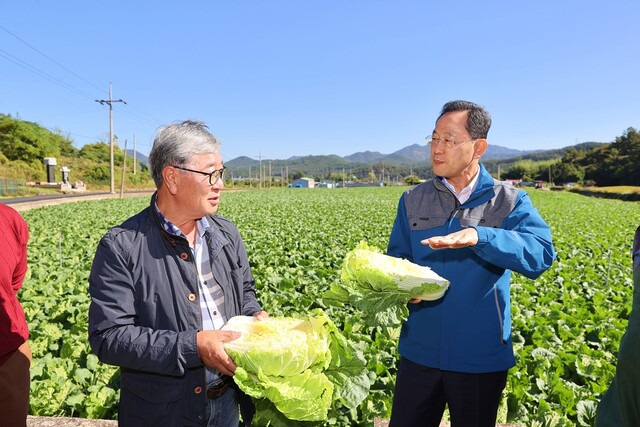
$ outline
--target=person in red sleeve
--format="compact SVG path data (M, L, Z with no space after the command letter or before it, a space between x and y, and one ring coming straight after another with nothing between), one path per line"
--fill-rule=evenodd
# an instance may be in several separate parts
M28 229L26 222L15 210L0 203L0 415L1 425L7 427L26 426L29 399L31 350L27 342L29 334L24 312L17 298L17 294L21 288L27 268L27 253Z

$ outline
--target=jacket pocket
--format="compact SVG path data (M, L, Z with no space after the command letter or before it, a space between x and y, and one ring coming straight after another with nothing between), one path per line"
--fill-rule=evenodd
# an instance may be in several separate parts
M477 207L462 210L459 216L460 223L463 228L480 226L496 228L500 228L509 212L499 212L492 208L492 204L484 204Z
M504 222L504 218L492 217L485 217L465 216L460 217L460 225L464 228L480 226L496 228L500 228L503 222Z
M166 378L148 375L143 375L135 376L127 375L122 380L122 388L151 403L156 403L169 402L180 399L182 392L182 379Z
M183 395L183 379L146 375L125 375L121 377L121 393L119 409L119 426L163 426L180 425L182 421L181 399Z
M409 216L408 218L411 231L425 230L442 226L447 222L448 218L443 216L436 216L427 215L423 216Z

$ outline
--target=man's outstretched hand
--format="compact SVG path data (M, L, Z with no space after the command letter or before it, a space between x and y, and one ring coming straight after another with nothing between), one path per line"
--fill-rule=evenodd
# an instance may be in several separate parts
M422 240L420 244L428 245L433 249L453 248L453 249L473 246L477 244L478 240L478 234L476 228L465 228L465 229L443 236L434 236L430 238Z

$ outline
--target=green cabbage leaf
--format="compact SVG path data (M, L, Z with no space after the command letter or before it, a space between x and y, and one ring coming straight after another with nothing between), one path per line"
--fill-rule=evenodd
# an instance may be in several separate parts
M257 401L257 419L266 418L274 411L282 414L278 419L312 422L326 421L331 411L340 411L346 408L355 409L367 396L371 384L363 353L347 340L322 310L317 309L303 317L271 317L260 321L250 316L237 316L230 319L223 329L241 332L241 338L225 343L225 349L237 366L234 379L239 388Z
M346 254L342 265L341 280L331 286L330 290L325 293L324 300L330 304L348 303L365 314L364 321L368 326L396 327L408 316L407 302L413 298L430 301L436 300L445 295L450 282L427 267L415 264L407 260L386 255L377 248L370 246L364 241Z

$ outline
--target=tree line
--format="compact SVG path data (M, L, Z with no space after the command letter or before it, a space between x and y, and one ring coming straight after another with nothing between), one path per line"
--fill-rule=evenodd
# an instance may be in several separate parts
M611 143L585 143L562 149L529 154L524 158L483 162L491 174L500 179L540 180L557 184L573 182L585 185L609 186L616 185L640 186L640 132L630 127ZM80 180L93 185L108 185L110 169L110 145L101 140L76 149L71 139L60 132L53 132L37 124L0 114L0 176L23 179L27 181L44 181L46 177L43 157L57 157L59 167L67 166L71 168L71 181ZM335 156L309 156L296 161L276 160L271 163L270 177L280 177L280 183L285 176L291 181L302 176L312 177L317 180L330 179L340 182L353 180L375 182L380 181L413 184L433 176L428 162L418 164L354 163ZM141 173L125 175L127 184L154 187L145 165L139 162L136 166ZM116 182L120 182L124 151L116 145L114 152ZM248 165L238 165L230 169L229 177L247 177L251 172ZM130 157L127 161L127 170L132 171L133 165ZM258 178L258 170L254 166L253 177ZM267 174L265 165L263 177Z
M588 146L569 148L561 158L538 161L530 160L521 160L509 165L501 175L501 179L516 179L549 181L558 184L573 182L584 185L609 186L625 185L632 186L640 186L640 134L634 127L630 127L620 136L616 137L614 142L606 144L600 144L593 147ZM495 170L491 171L495 174Z

